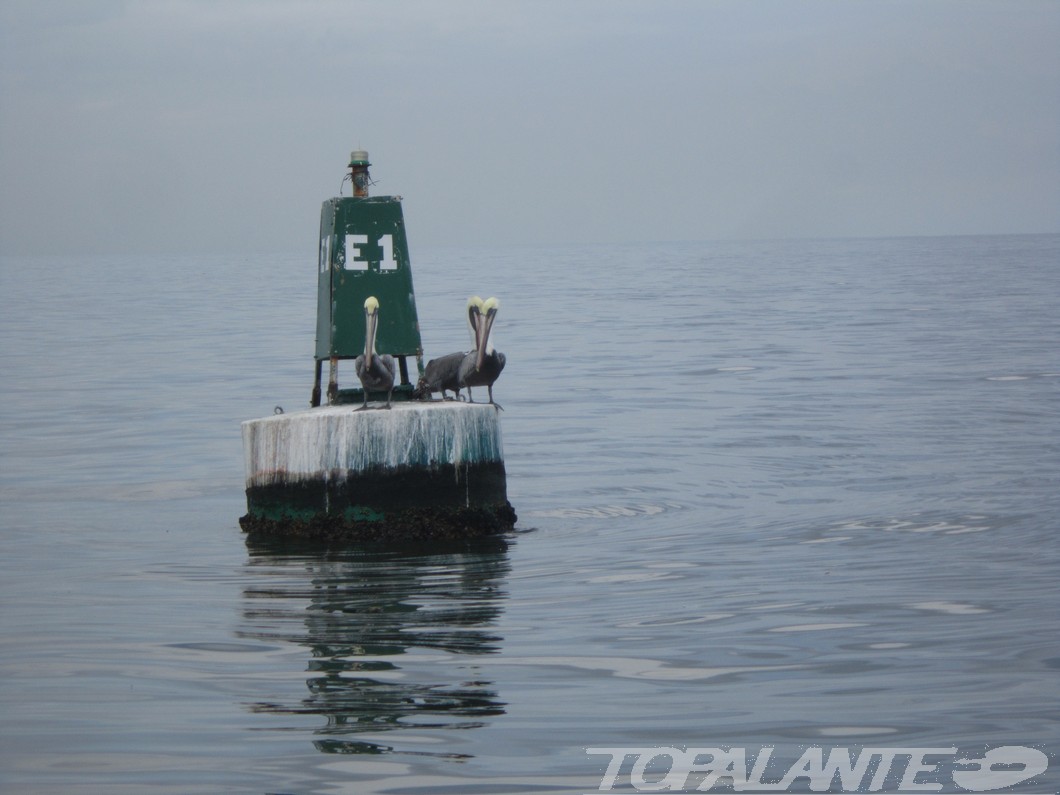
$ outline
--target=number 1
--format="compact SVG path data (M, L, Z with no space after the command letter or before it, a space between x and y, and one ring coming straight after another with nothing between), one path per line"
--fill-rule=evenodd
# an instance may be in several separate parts
M380 271L389 271L396 270L398 266L394 258L394 253L393 236L389 234L382 236L379 241L383 254L380 266Z

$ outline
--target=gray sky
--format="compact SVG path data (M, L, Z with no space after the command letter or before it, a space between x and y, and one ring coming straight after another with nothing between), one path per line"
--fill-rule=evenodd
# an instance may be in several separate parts
M0 0L0 253L314 251L320 202L337 194L351 148L369 149L376 194L402 194L414 258L417 246L1060 231L1060 1L680 2L676 0L298 0Z

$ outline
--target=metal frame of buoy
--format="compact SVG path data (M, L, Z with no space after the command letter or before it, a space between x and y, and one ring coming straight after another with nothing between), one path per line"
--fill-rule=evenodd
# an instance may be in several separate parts
M417 381L423 370L423 351L415 302L410 259L400 196L369 197L370 174L368 152L356 149L351 155L347 178L353 185L353 196L328 199L321 206L318 259L317 314L314 381L310 401L311 406L321 406L321 380L324 361L329 363L327 404L361 401L363 395L358 387L340 391L338 380L339 362L345 359L355 359L363 348L364 340L361 308L368 296L375 296L380 303L379 351L396 357L401 381L395 391L395 400L408 400L414 395L414 379L410 378L408 359L415 360Z

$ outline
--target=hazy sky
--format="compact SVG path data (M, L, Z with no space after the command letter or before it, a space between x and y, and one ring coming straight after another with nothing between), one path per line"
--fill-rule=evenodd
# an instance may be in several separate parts
M370 150L377 194L402 194L412 248L443 244L610 242L772 237L1060 232L1060 1L813 1L539 0L0 0L0 252L222 252L315 250L320 203L338 192L351 148Z

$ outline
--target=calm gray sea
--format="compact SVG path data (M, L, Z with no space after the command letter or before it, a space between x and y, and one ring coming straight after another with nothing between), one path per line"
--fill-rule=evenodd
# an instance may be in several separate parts
M494 336L509 363L498 385L511 502L519 513L518 532L503 543L465 549L390 552L248 545L236 522L245 509L240 421L307 405L312 381L316 253L237 257L2 258L0 276L0 791L14 793L294 793L560 793L596 791L609 761L586 747L774 748L794 760L806 748L1034 746L1054 755L1052 770L1015 792L1057 792L1060 724L1060 235L420 250L410 229L413 268L427 357L467 347L463 302L472 293L502 301Z

